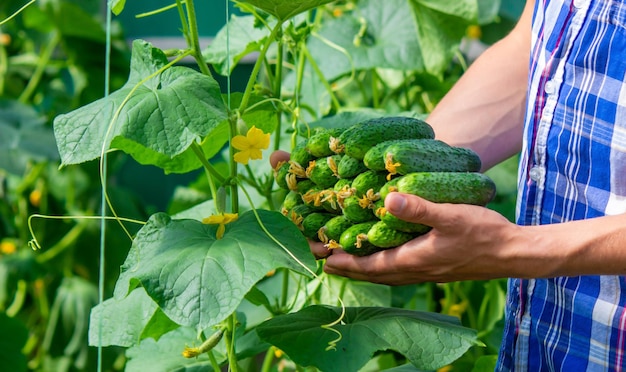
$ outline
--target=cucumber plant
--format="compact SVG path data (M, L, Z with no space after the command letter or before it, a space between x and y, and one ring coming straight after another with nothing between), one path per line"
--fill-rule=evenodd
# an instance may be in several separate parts
M97 164L111 216L124 228L121 207L109 198L108 163L117 153L125 153L141 164L159 167L166 173L191 173L201 168L203 191L209 200L175 214L154 212L137 232L128 230L130 250L113 287L107 291L107 299L91 309L89 345L108 349L125 348L125 370L174 370L184 368L270 370L277 362L295 369L310 366L326 371L357 370L372 362L377 370L409 362L421 369L436 369L460 359L470 348L480 344L475 329L463 327L450 310L462 292L451 290L444 307L414 305L427 295L415 286L403 305L391 300L399 297L391 288L321 275L301 230L278 210L288 191L277 187L266 160L258 161L265 150L294 149L293 173L305 176L312 157L306 150L307 138L314 138L316 127L348 128L365 118L385 116L385 112L421 114L427 112L456 75L451 61L468 25L475 22L486 7L473 0L432 7L428 1L410 1L252 0L232 1L243 14L229 18L210 46L201 50L197 28L203 17L196 12L194 0L175 1L174 6L159 10L178 20L187 46L179 50L163 50L142 39L132 42L128 80L104 97L54 117L54 132L62 166L68 171L80 164ZM256 51L252 72L243 92L223 91L213 74L229 76L242 57ZM283 179L290 190L304 188L304 176ZM385 336L400 328L412 330L404 341ZM111 0L109 9L117 14L124 11L124 0ZM47 242L39 236L40 252L46 252ZM316 147L316 153L334 156L324 148ZM259 353L264 358L261 366L253 365Z

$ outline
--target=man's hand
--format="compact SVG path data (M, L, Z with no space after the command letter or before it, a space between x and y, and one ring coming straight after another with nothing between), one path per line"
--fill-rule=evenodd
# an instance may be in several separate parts
M472 280L519 276L526 270L517 266L520 262L514 259L512 252L526 243L520 227L510 222L498 213L483 207L459 204L436 204L415 196L393 192L388 195L385 201L385 206L389 212L404 220L425 224L434 227L429 233L414 239L397 248L386 250L364 257L358 257L337 250L327 258L325 269L327 273L340 275L360 280L395 285L402 285L427 281L436 282L447 282L461 280Z

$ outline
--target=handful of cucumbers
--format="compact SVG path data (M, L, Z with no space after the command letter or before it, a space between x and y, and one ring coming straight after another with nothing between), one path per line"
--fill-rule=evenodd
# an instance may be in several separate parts
M397 191L416 195L437 203L458 203L485 206L495 195L495 185L489 177L480 173L481 161L477 154L468 149L451 146L434 138L434 131L429 124L419 119L407 117L381 117L360 122L345 129L329 129L317 128L310 137L300 142L293 150L289 161L277 166L274 175L279 187L289 190L281 209L282 213L297 225L307 238L325 243L328 248L339 248L349 253L361 256L397 246L429 231L431 227L402 220L385 211L384 199L389 192Z

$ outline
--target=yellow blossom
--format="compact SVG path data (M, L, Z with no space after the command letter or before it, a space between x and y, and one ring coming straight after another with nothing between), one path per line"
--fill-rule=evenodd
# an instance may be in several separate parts
M239 215L235 213L222 213L217 215L212 215L203 219L201 223L208 224L215 224L219 225L216 234L216 238L220 240L223 236L225 231L225 225L232 222L236 221Z
M32 206L33 205L35 207L39 207L41 203L41 201L42 195L40 190L34 189L29 195L29 200Z
M261 150L268 149L270 142L270 133L265 133L254 126L248 130L246 136L240 135L233 137L232 142L232 146L239 151L234 156L234 160L239 163L246 165L250 159L256 160L257 159L262 159L262 154Z
M6 255L14 253L17 249L16 244L10 241L2 241L4 242L0 242L0 253Z

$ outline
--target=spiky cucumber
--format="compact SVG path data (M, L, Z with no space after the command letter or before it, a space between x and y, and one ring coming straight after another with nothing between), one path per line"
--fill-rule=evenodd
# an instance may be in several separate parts
M367 233L376 222L377 221L371 221L353 225L344 231L341 235L339 241L339 247L348 253L359 256L363 256L368 255L380 250L381 249L368 242L367 237Z
M451 146L442 141L431 139L422 139L418 140L411 140L399 141L390 144L384 149L383 158L385 169L391 174L400 174L402 175L414 172L478 172L481 168L481 161L478 155L474 151L464 148Z
M395 185L396 191L416 195L436 203L450 203L469 204L485 206L495 197L496 187L493 181L487 176L481 173L475 172L415 172L400 177Z
M420 119L408 117L381 117L360 122L352 126L345 131L338 137L331 139L330 147L337 153L343 153L357 159L362 160L366 152L378 143L389 140L415 138L434 138L434 132L431 126Z
M389 248L396 247L407 242L412 239L415 235L411 233L404 232L393 229L382 221L378 221L367 231L367 238L368 242L380 248Z

